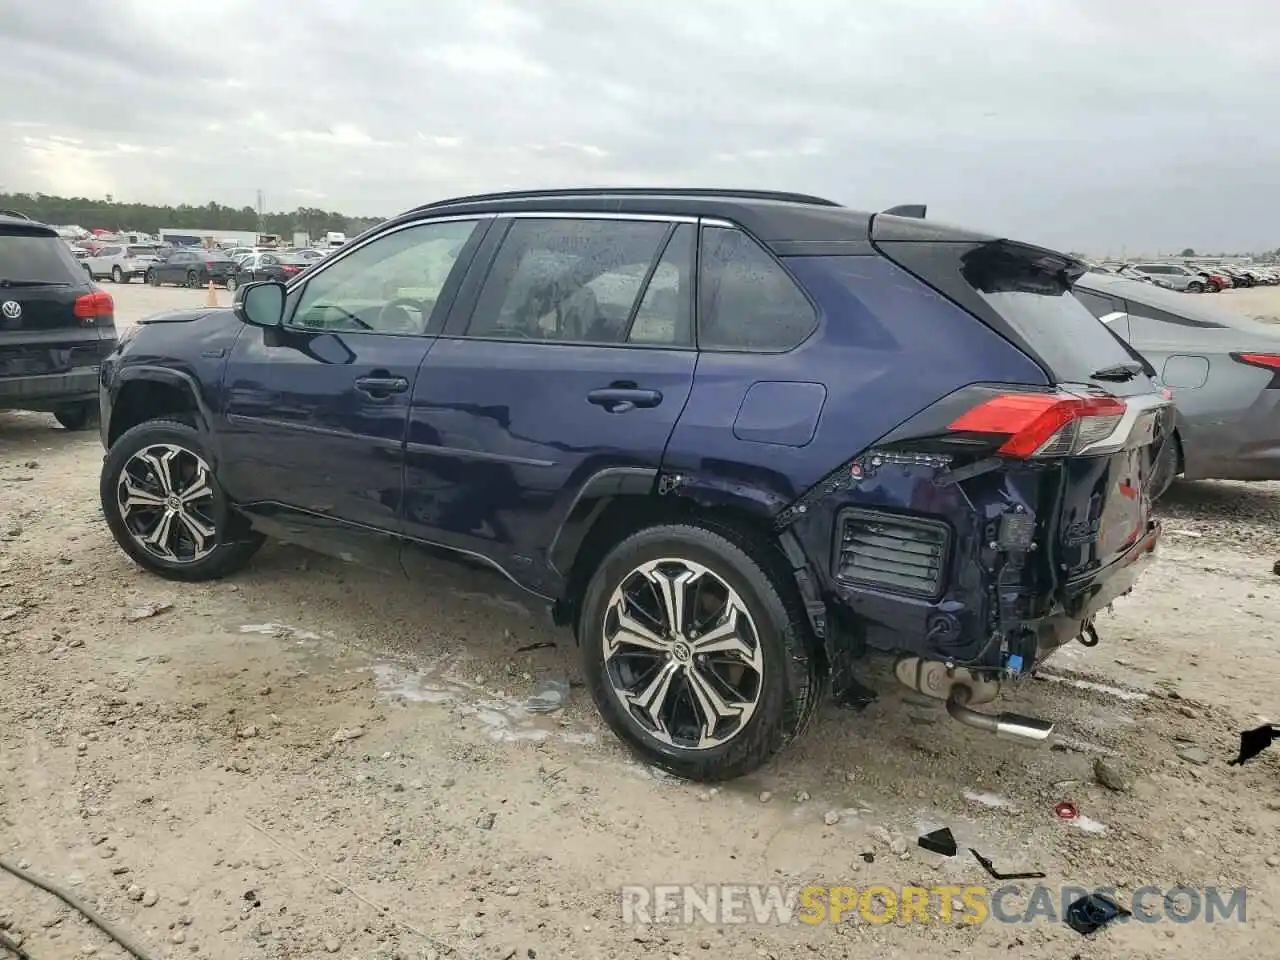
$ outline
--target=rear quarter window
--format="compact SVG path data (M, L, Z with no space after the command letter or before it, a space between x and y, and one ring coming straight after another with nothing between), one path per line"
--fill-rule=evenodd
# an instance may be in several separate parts
M778 353L789 351L807 339L817 326L818 319L813 306L788 273L774 257L743 231L734 228L704 227L701 238L698 328L698 347L712 351Z
M23 281L50 284L80 283L81 271L65 244L56 236L19 228L0 230L0 280L15 282Z

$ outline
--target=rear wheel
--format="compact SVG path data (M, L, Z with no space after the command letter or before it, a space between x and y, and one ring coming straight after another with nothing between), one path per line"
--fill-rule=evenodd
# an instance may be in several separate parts
M1218 293L1221 289L1220 285L1215 282L1210 281L1207 286L1207 291L1211 293Z
M225 287L229 292L234 292L237 288L238 282L235 276L231 275L226 278Z
M1204 285L1198 281L1194 281L1188 284L1187 289L1189 292L1200 293L1204 291Z
M112 282L119 283L126 282L127 279L118 265L112 268L111 275Z
M189 288L198 288L200 284L198 275L194 270L187 273L185 286Z
M1171 486L1179 471L1179 442L1176 434L1171 434L1165 441L1153 466L1151 481L1151 487L1153 491L1152 500L1159 499Z
M78 431L87 428L95 418L96 406L90 402L82 402L59 407L54 412L54 417L63 428L72 431Z
M243 567L264 541L233 511L213 472L211 457L199 432L187 423L171 420L152 420L131 428L112 445L104 461L100 482L100 495L103 511L116 542L134 560L152 572L173 580L198 581L223 577Z
M634 534L608 552L592 578L582 602L578 631L583 667L593 698L611 729L650 762L679 776L698 781L727 780L753 771L803 730L815 712L822 685L817 662L811 655L807 619L779 563L772 563L770 549L733 530L681 524L655 526Z

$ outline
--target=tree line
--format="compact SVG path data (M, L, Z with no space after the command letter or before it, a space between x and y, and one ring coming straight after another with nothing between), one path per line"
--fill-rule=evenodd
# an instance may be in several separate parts
M383 219L352 217L340 212L302 206L293 211L260 214L250 206L236 208L211 201L204 205L181 204L176 206L118 202L109 196L102 200L79 197L63 197L44 194L0 193L0 209L17 211L35 220L54 225L78 225L88 230L137 231L153 234L163 228L250 231L279 235L287 239L297 232L306 232L314 239L332 231L354 236Z

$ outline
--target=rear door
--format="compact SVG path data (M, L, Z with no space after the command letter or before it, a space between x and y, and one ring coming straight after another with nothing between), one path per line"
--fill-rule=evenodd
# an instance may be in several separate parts
M668 439L689 395L697 358L691 331L695 225L663 218L546 215L511 218L495 224L445 332L426 359L414 389L406 454L405 532L411 538L478 554L496 562L526 587L547 594L559 575L548 552L576 497L589 481L626 467L635 483L656 476ZM406 564L414 563L415 551L406 550Z
M26 391L19 382L24 378L64 375L76 371L95 370L114 342L114 328L109 320L76 317L75 302L95 289L62 240L47 227L0 220L0 391L0 397L19 398Z

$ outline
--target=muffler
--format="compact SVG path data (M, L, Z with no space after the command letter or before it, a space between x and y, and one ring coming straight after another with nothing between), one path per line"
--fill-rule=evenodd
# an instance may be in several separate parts
M1053 723L1012 713L986 714L971 709L968 705L971 695L968 686L957 685L952 688L946 703L947 712L955 720L965 725L994 734L997 738L1028 743L1042 743L1050 737L1054 728Z

